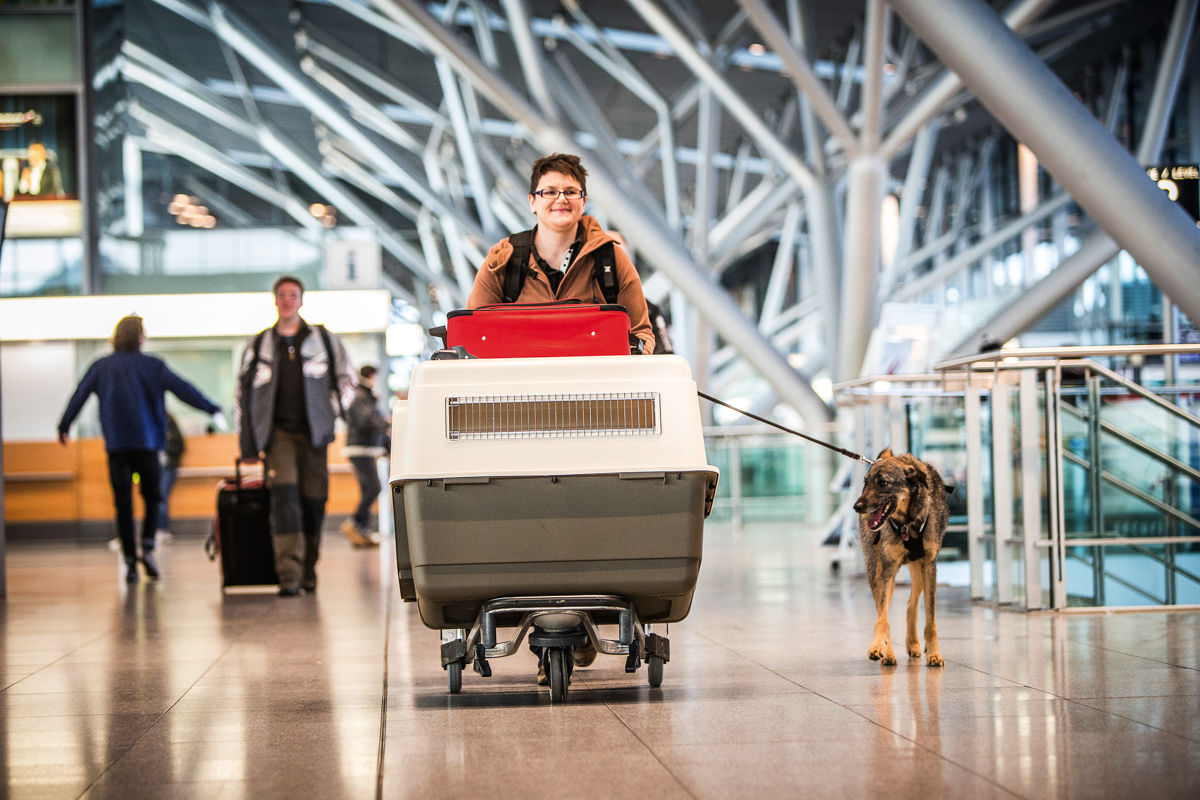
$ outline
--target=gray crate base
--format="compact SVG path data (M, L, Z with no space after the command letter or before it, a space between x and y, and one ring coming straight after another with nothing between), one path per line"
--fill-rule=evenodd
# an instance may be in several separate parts
M469 628L484 602L498 597L526 595L615 595L630 598L643 622L678 622L688 614L701 562L705 493L713 475L686 472L630 479L616 475L492 478L485 483L410 482L392 490L397 526L397 559L402 578L410 573L423 622L430 628Z

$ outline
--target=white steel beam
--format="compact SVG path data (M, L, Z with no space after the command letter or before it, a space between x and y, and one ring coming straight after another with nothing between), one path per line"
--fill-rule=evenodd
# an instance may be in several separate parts
M1200 231L1184 210L1168 198L1138 164L1030 49L1010 30L982 0L958 0L954 3L930 3L925 0L893 0L893 7L1015 137L1026 144L1085 211L1126 248L1160 288L1192 319L1200 319Z
M749 20L762 35L770 47L784 61L788 76L808 100L811 106L850 158L858 154L859 147L855 136L836 104L807 61L792 44L788 35L763 0L736 0L746 13Z
M956 72L947 71L925 92L899 122L890 131L881 149L884 159L891 159L901 152L907 141L915 135L920 128L939 114L944 106L959 92L963 84ZM1008 8L1003 16L1004 23L1015 31L1022 31L1058 0L1020 0Z
M1070 195L1064 193L1045 201L1034 210L1009 223L931 271L906 283L892 295L892 299L898 302L908 302L934 288L984 257L1001 244L1019 234L1026 229L1069 205L1074 200Z
M148 111L135 101L129 103L129 116L146 128L146 140L187 160L274 205L285 211L302 226L313 232L323 232L324 228L299 201L249 170L235 163L223 153Z

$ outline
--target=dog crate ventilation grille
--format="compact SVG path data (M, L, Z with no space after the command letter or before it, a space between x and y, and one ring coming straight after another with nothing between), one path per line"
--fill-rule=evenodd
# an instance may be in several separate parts
M596 394L574 394L450 397L446 402L447 437L452 440L656 435L660 433L658 393L600 393Z

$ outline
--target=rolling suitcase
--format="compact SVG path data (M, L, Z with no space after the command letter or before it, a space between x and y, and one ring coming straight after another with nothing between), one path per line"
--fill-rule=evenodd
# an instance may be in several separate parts
M223 588L237 586L277 585L279 581L274 564L274 554L269 521L270 504L269 493L261 476L243 478L240 459L235 464L235 476L231 479L226 478L218 485L217 502L217 516L214 523L213 546L210 558L219 552Z
M496 304L469 310L455 310L447 314L446 347L462 346L469 354L478 358L517 358L616 355L630 355L630 320L624 306L612 304L587 304L572 300L555 303L535 304Z

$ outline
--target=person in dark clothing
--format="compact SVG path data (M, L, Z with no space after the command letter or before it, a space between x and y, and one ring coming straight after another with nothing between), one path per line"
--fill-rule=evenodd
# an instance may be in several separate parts
M169 535L169 503L170 497L185 448L185 442L181 431L174 417L168 412L167 419L167 430L165 454L165 461L162 471L162 484L161 493L162 497L158 527L158 534Z
M273 286L278 323L254 336L244 349L238 381L236 410L242 458L263 460L270 493L270 521L280 596L294 596L316 590L316 565L328 491L327 447L334 439L335 421L353 399L355 377L341 341L319 325L311 326L298 315L303 302L303 284L294 276L281 276Z
M648 316L655 342L652 354L675 354L669 331L669 321L665 312L659 305L647 299L646 303ZM623 235L615 231L607 231L608 235L623 249L628 252L628 245Z
M203 395L196 387L173 372L160 359L140 352L145 340L142 317L130 315L119 321L111 341L115 352L92 363L69 401L58 427L60 441L65 447L69 440L69 430L89 396L94 392L99 400L101 426L108 458L109 473L116 509L117 525L127 569L126 579L130 584L138 581L137 562L141 561L147 577L155 580L160 574L152 555L159 516L162 484L160 454L166 444L167 417L164 394L169 390L185 403L215 416L222 425L219 406ZM135 473L140 477L140 489L145 506L142 535L142 552L139 560L134 531L132 488Z
M347 418L348 431L345 452L354 469L360 490L360 502L352 519L347 519L341 526L342 533L356 547L378 547L378 535L370 532L371 508L381 490L376 460L387 453L385 443L390 424L386 417L378 411L376 395L372 391L377 370L368 364L360 369L355 398L348 411Z

